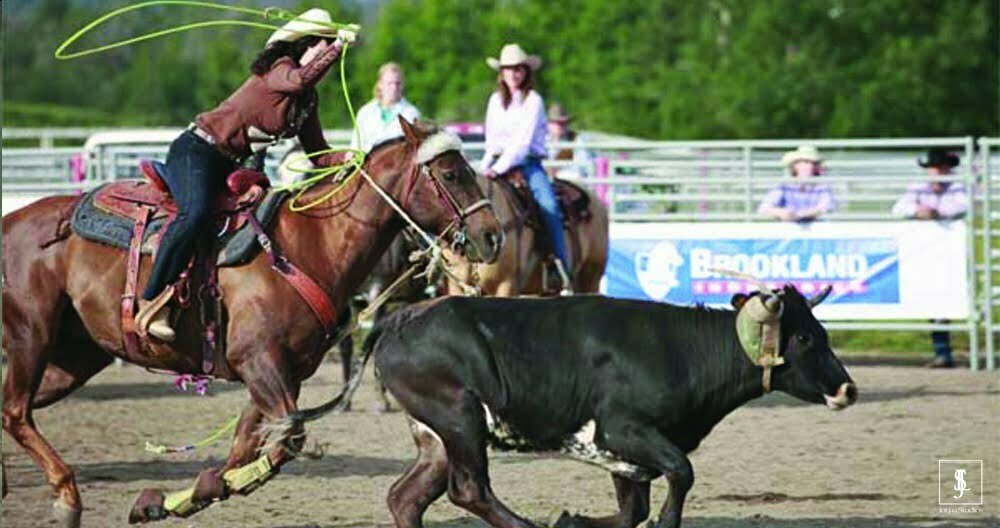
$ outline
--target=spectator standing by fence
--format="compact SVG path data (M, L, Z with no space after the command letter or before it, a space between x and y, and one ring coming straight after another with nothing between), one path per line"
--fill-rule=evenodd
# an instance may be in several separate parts
M953 169L960 164L959 156L943 148L931 148L924 159L918 159L918 165L925 168L930 180L911 184L895 204L892 211L895 216L923 220L949 220L961 218L967 213L969 205L968 195L962 183L941 179L951 175ZM954 366L949 333L945 331L933 331L931 335L934 354L934 358L927 366L931 368L950 368ZM947 321L939 320L942 324Z
M575 130L571 128L570 123L572 119L561 104L555 103L550 105L547 114L547 140L549 147L549 159L560 161L572 161L571 165L553 168L549 170L553 177L559 176L565 178L585 178L593 174L594 162L594 157L585 146ZM571 147L555 148L555 143L573 143Z
M821 175L823 158L815 147L810 145L803 145L792 151L786 152L782 159L782 164L795 181L791 183L783 183L771 190L764 198L758 209L758 213L784 221L811 221L835 209L835 202L832 189L829 185L815 182L815 178Z
M357 136L352 137L352 147L359 148L367 153L374 146L389 139L404 135L397 119L400 115L412 122L420 117L420 111L403 97L404 81L402 68L396 62L388 62L379 67L377 80L373 90L374 97L359 110L356 117L360 141L359 145Z

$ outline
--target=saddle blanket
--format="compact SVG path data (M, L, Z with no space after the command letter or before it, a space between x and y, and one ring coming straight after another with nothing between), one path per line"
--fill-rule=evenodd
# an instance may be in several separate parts
M72 215L71 226L74 233L88 240L101 243L127 251L133 234L134 220L105 211L95 204L94 197L103 186L90 192L79 201ZM217 261L219 267L239 266L247 263L256 255L260 248L256 240L256 235L249 222L238 230L225 236L220 242L220 249ZM269 190L254 212L255 216L265 229L271 225L276 217L281 206L290 193L283 190ZM148 223L142 246L142 254L151 254L159 241L160 235L169 218L159 210Z

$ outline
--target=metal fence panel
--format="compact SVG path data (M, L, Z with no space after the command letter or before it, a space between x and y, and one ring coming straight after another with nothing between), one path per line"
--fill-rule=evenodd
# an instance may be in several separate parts
M892 205L909 184L924 177L914 161L930 147L941 146L964 151L962 163L952 179L965 185L972 198L969 215L970 224L968 245L970 313L977 314L965 321L947 324L948 329L962 328L969 333L972 368L978 367L979 327L984 330L987 369L995 368L995 343L1000 327L994 319L1000 312L1000 290L993 274L1000 271L1000 241L996 240L1000 215L1000 138L980 138L978 165L974 162L977 144L972 137L932 138L694 141L649 141L625 138L608 139L596 134L582 133L583 142L596 158L588 172L591 176L577 181L595 189L608 203L612 221L770 221L756 213L759 202L772 186L789 180L779 161L783 152L807 142L823 151L826 171L821 178L833 188L839 205L825 220L890 220ZM163 158L175 130L156 129L165 138L151 143L129 143L129 133L141 137L141 131L104 131L90 137L86 148L20 148L3 150L2 164L4 195L21 199L60 192L79 192L106 181L138 176L137 162L144 158ZM39 138L40 145L51 145L53 138L79 138L94 131L86 129L4 129L5 138ZM934 323L859 323L836 323L838 329L929 330L942 326ZM271 149L264 168L271 178L277 180L277 165L289 145L283 143ZM87 166L86 179L74 182L74 156L84 156ZM327 131L326 135L332 146L348 143L351 131ZM465 143L465 154L474 164L483 153L483 143ZM546 166L557 169L572 165L569 161L547 162ZM578 147L576 143L552 145L553 149Z

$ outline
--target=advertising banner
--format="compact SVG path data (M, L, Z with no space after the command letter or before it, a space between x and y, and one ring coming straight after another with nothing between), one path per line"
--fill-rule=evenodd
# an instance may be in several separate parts
M916 319L968 317L967 265L967 228L964 221L946 222L902 221L897 222L775 223L618 223L611 225L611 246L602 291L609 296L651 300L682 304L728 305L733 294L757 289L751 281L732 278L716 270L729 270L752 275L774 288L791 283L807 297L830 284L834 289L826 302L817 309L817 316L827 319Z

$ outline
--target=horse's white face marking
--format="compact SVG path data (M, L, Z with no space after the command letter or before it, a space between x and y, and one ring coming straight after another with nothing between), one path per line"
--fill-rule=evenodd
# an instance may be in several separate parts
M442 131L434 134L423 141L417 151L417 159L418 163L426 163L445 152L452 150L462 151L462 140L456 135L447 131Z

